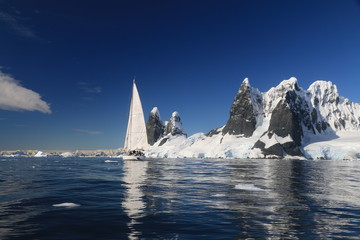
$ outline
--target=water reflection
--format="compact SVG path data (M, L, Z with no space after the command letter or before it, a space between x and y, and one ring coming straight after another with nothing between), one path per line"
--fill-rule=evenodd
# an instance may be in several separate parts
M58 163L35 159L8 163L4 161L0 162L0 239L43 239L56 233L66 239L106 239L106 237L125 239L218 239L357 239L360 232L360 161L349 162L341 161L260 160L245 159L241 160L211 159L154 159L142 162L133 161L119 162L123 167L122 173L117 162L105 163L103 159L75 160L64 159ZM68 202L81 203L81 207L73 209L53 209L52 203ZM69 229L65 234L58 229ZM121 197L124 201L119 205Z
M277 164L273 164L269 165L270 178L268 180L272 191L270 195L273 203L269 209L273 214L269 216L271 224L268 229L270 235L281 237L286 236L290 236L294 239L298 239L304 236L313 237L317 237L312 226L316 225L311 208L312 200L305 195L313 190L311 189L312 183L309 181L309 175L313 174L306 169L306 161L278 161Z
M149 162L149 166L145 166L141 173L136 174L142 177L128 177L123 181L132 183L126 197L133 196L135 203L131 206L124 207L132 219L129 228L133 231L131 237L137 236L141 233L134 230L137 224L145 225L152 224L147 222L139 223L139 218L144 215L144 211L153 217L153 224L156 223L157 234L150 235L156 237L171 236L181 236L182 231L195 236L199 234L210 239L225 234L225 238L254 239L262 238L281 239L287 238L296 239L311 238L320 239L347 236L350 240L352 235L357 236L359 213L353 209L360 205L360 189L354 168L360 163L350 166L345 162L323 162L291 160L235 160L213 159L208 160L190 159L157 159ZM145 184L144 192L139 188ZM147 204L142 201L145 195Z
M144 184L146 177L146 173L148 166L148 161L124 161L123 169L124 173L123 181L125 182L127 189L126 188L124 199L122 203L125 212L131 220L127 225L130 230L128 237L130 239L137 239L142 233L135 227L142 223L138 221L138 220L145 215L145 203L143 198L144 194L142 188Z
M38 164L30 165L26 164L22 164L22 160L14 158L1 159L0 174L0 178L2 181L0 183L0 239L4 239L9 236L15 236L24 230L16 228L23 222L25 222L39 212L37 208L27 199L30 197L39 197L43 194L37 191L37 186L33 184L38 178L39 173ZM34 223L29 222L25 226L30 229L36 227ZM29 189L31 189L33 193L29 194Z
M352 168L351 163L331 161L326 162L302 161L294 160L290 161L268 160L258 161L246 160L235 162L229 168L232 176L231 185L251 184L267 191L255 191L256 188L236 191L230 189L226 195L229 196L227 206L231 211L236 212L239 229L238 238L261 238L268 237L272 239L281 239L286 238L297 239L310 238L314 239L339 238L346 236L350 239L357 239L359 231L359 211L354 210L360 205L359 181L354 173L354 168L360 164L356 163Z

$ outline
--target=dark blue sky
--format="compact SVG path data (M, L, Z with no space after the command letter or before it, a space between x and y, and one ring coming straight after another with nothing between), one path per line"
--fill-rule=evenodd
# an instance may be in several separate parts
M157 106L163 119L168 121L173 111L179 111L185 129L188 133L207 132L226 123L232 101L243 79L248 77L252 86L264 91L293 76L298 78L300 86L306 89L315 80L330 80L338 86L340 94L356 102L360 102L360 60L360 6L357 0L285 0L281 1L255 0L220 1L204 0L125 1L63 0L0 0L0 63L2 76L10 76L12 82L38 93L43 101L50 104L51 113L15 109L0 105L0 150L13 149L89 149L122 147L125 133L132 80L135 75L142 100L146 120L152 107Z

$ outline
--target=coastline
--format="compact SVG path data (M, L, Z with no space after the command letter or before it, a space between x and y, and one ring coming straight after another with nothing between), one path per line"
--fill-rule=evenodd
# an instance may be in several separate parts
M108 149L86 150L0 150L0 157L36 157L35 155L41 152L45 155L48 156L70 157L116 157L123 154L123 149L121 148L117 148L119 149Z

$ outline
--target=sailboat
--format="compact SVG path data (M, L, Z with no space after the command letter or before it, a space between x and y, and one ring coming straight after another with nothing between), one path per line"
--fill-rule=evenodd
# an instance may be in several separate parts
M122 156L124 160L144 160L145 158L143 151L147 149L149 145L148 144L146 129L143 111L141 102L135 81L134 79L133 83L132 96L130 107L128 123L124 147L126 154Z

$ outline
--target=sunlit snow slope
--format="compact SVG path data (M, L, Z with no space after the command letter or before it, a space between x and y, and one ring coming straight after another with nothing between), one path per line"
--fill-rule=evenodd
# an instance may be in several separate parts
M229 119L225 125L206 134L200 133L187 137L182 128L179 114L175 112L169 122L163 123L157 109L151 113L147 124L148 134L161 130L161 134L156 134L157 138L152 140L153 145L147 152L147 157L170 157L223 158L296 158L319 159L352 159L360 157L360 148L356 147L360 144L360 104L351 102L350 100L339 95L336 85L325 81L315 81L306 91L300 87L295 77L283 81L277 86L264 93L251 86L247 78L243 81L235 97L231 107Z

